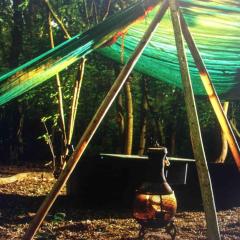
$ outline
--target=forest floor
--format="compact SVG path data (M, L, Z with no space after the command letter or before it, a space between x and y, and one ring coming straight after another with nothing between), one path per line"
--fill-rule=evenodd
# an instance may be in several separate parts
M138 240L139 225L132 217L131 210L122 209L120 208L91 209L82 208L76 204L76 198L74 201L66 196L66 189L64 189L44 221L41 227L34 239L61 239L68 240L72 239L93 240L134 240ZM38 169L30 169L7 167L2 167L0 171L0 240L13 239L21 239L29 224L46 195L50 190L55 181L50 172L45 171ZM176 215L175 224L177 228L177 240L206 239L206 228L204 214L202 211L179 211ZM217 212L221 234L223 240L240 240L240 207ZM147 233L145 239L171 239L162 228L157 232ZM20 175L18 180L12 178L20 172L25 174ZM7 183L6 179L12 177L11 181Z

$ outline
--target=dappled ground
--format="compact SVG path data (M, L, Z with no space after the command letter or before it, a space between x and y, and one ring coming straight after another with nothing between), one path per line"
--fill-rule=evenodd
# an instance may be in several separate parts
M36 239L77 239L88 240L93 239L106 240L110 239L127 240L132 240L137 239L139 229L139 225L132 217L130 210L119 208L87 209L79 206L78 199L72 199L66 196L64 189L57 201L45 220L41 228L36 236ZM7 185L6 177L10 177L19 172L29 172L29 169L9 168L3 167L0 172L0 239L20 239L45 196L50 190L55 180L52 177L51 173L37 169L31 169L31 174L20 175L19 181L12 180ZM175 222L176 226L178 230L176 239L180 240L199 239L206 239L206 231L204 217L204 213L199 211L178 211ZM229 210L219 211L218 214L220 227L223 240L240 240L240 208L234 208ZM156 232L148 233L145 239L170 239L163 229ZM5 180L1 181L4 177Z

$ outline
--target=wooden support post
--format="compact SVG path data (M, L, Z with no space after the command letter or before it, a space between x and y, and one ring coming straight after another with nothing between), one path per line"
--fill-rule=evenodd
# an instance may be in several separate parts
M204 150L202 140L198 117L192 86L186 57L181 29L179 16L178 7L175 0L169 0L169 5L171 10L171 14L175 37L182 79L185 101L189 124L190 130L191 140L193 148L194 156L196 160L196 164L199 180L205 214L206 215L207 229L208 240L217 240L221 239L218 224L214 199L211 182Z
M236 164L239 170L240 170L240 150L232 129L230 124L224 111L213 84L212 82L209 74L202 59L197 47L191 34L185 21L181 12L180 13L180 20L183 34L192 55L196 65L199 71L201 79L208 96L218 120L224 134L225 135Z
M168 0L165 0L162 5L155 17L142 38L135 50L133 54L130 58L127 63L122 70L111 88L98 109L88 126L78 144L76 148L59 177L57 181L54 185L52 189L42 204L37 213L23 237L24 240L28 240L32 239L57 197L62 188L67 181L85 150L92 137L106 114L128 77L149 41L154 32L165 13L168 7Z

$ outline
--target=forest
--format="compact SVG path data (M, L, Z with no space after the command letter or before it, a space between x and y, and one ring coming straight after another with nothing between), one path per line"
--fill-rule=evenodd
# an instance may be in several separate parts
M16 189L12 190L13 185L2 185L0 180L1 194L15 192L21 195L43 196L48 193L76 147L78 142L107 93L123 68L125 62L119 63L105 56L99 51L94 51L36 87L0 106L0 164L2 169L0 176L5 174L8 167L11 174L22 170L33 169L34 173L28 180L22 180L15 185ZM91 159L99 156L100 153L108 153L146 156L149 148L163 146L167 148L169 156L192 159L194 158L190 135L189 125L184 95L182 87L176 86L134 70L130 75L92 139L83 157ZM1 76L61 44L77 34L85 32L105 20L138 2L138 0L0 0L0 76ZM100 222L88 219L98 219L101 212L88 213L84 208L80 214L86 214L86 219L81 219L78 229L83 235L79 238L75 230L71 233L57 234L57 229L67 230L66 221L72 218L75 225L76 218L73 208L67 213L57 215L62 210L58 201L54 214L48 216L49 223L43 227L37 239L135 239L137 226L125 211L121 216L121 220L114 220L116 212L104 213L105 218L112 218L110 222ZM195 96L196 104L206 158L208 163L226 164L230 166L235 164L225 136L222 131L214 111L207 95ZM240 138L240 99L231 99L223 97L219 99L228 118L238 143ZM226 239L238 239L239 219L239 209L237 215L230 211L220 212L221 226L224 230ZM195 216L200 219L201 232L194 222L190 223L195 232L195 236L188 228L184 229L184 217L191 218L193 213L181 212L177 221L180 227L179 239L194 239L199 230L199 239L204 239L203 212ZM32 218L31 211L35 212L40 202L39 198L23 218L21 214L16 218L20 225ZM233 227L233 234L232 238L229 229L224 224L225 216L231 216L237 223ZM0 239L19 237L13 234L14 219L9 231L4 227L5 234L0 235ZM3 208L0 213L0 222L5 223L2 214L8 214L12 217L12 213ZM21 181L29 186L30 192L21 190ZM119 56L124 54L124 35L121 35L122 44ZM105 229L109 235L96 235L100 228ZM37 194L37 180L43 183ZM116 225L114 231L107 229L109 224ZM3 196L0 203L5 204L6 200ZM22 229L16 228L18 233L23 234ZM38 170L47 172L40 176ZM16 200L12 200L8 202L9 207ZM28 202L24 201L23 205L28 207ZM17 212L26 211L18 208ZM128 238L124 231L129 231ZM68 205L66 200L62 200L64 204ZM128 222L120 222L126 218ZM118 226L123 224L122 229Z

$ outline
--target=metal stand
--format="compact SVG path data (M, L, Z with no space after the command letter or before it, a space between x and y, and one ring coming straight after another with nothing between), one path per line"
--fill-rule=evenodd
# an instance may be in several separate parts
M145 229L147 229L143 226L141 226L141 228L139 232L139 237L138 235L139 240L143 240L146 232Z
M165 228L167 233L171 236L172 240L175 240L176 235L177 231L176 227L173 222L170 222Z
M170 222L165 226L166 233L170 235L172 240L175 240L176 235L177 231L176 227L173 222L174 221ZM145 235L147 231L147 229L151 229L151 227L146 227L142 225L141 226L138 237L139 240L144 240ZM156 227L153 228L156 229Z

